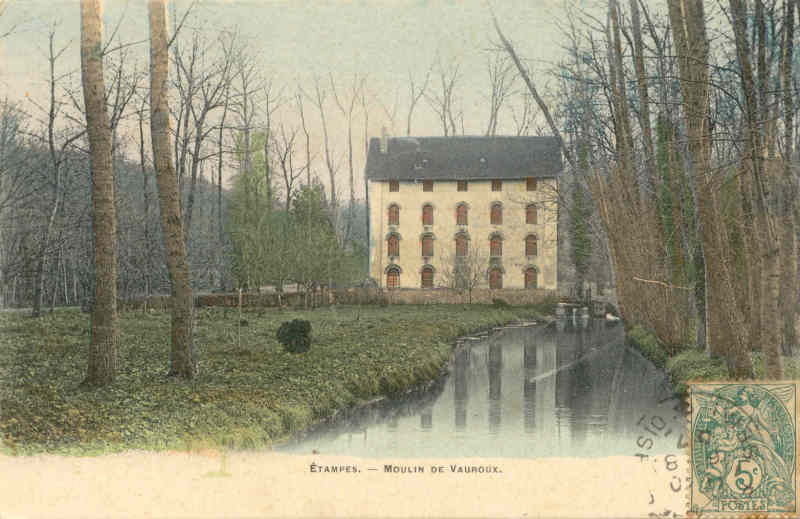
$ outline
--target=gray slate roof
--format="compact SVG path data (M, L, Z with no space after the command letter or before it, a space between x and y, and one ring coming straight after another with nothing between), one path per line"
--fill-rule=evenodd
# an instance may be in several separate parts
M499 137L468 136L464 137L397 137L388 139L388 153L380 153L380 138L371 138L366 167L366 177L370 180L416 180L420 179L449 180L508 179L555 177L562 171L562 162L559 144L555 137Z

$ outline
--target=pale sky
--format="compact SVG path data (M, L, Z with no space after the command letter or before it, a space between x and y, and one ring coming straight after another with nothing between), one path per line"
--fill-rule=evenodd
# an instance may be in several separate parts
M460 77L456 88L458 103L463 111L465 134L484 134L487 120L489 87L486 51L495 41L487 0L360 0L298 1L260 0L202 1L190 21L213 34L218 30L237 26L264 72L290 99L298 83L310 87L314 74L326 79L330 73L342 88L351 83L354 74L367 75L366 87L370 96L369 135L378 136L383 126L391 126L379 103L390 105L399 91L399 107L396 127L388 129L392 134L404 135L409 71L420 80L439 54L445 63L459 62ZM46 100L45 81L47 77L46 47L49 26L57 22L56 47L67 47L57 66L57 74L75 73L74 84L79 87L79 1L11 0L0 20L0 35L14 23L17 29L2 41L0 60L0 96L23 102L22 106L32 114L38 114L32 98L43 104ZM590 8L604 17L605 3L596 0L495 0L492 4L506 35L514 42L520 55L530 62L537 85L545 96L553 80L543 72L565 55L560 46L566 42L558 26L564 22L564 3ZM106 0L103 17L106 38L121 19L120 41L130 43L148 38L146 2L142 0ZM412 135L439 135L443 134L431 107L423 99L415 110ZM343 118L336 116L333 102L328 108L333 142L342 165L339 183L345 195L346 172ZM355 114L355 149L357 185L363 187L363 114L359 107ZM318 114L308 102L305 109L314 129L312 153L322 155ZM130 47L140 68L147 70L147 41ZM502 111L498 134L513 133L514 126L510 110ZM287 103L278 114L278 119L296 125L294 109ZM175 7L180 15L189 2L180 0ZM327 175L319 162L314 171L324 179ZM521 107L519 96L511 101Z

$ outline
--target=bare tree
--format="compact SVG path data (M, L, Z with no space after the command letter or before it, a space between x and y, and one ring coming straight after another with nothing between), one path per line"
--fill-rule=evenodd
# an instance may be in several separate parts
M426 91L425 97L429 105L438 116L444 136L452 135L456 135L458 128L456 122L463 114L455 108L456 98L455 89L460 76L460 63L454 63L447 68L440 57L437 62L438 89Z
M67 102L57 96L60 81L65 77L56 74L56 63L66 50L67 46L56 49L55 39L57 24L52 24L48 34L48 63L49 67L48 86L49 99L47 107L41 106L31 99L46 115L46 137L33 136L38 139L43 140L47 147L49 155L49 185L52 189L52 197L48 215L40 240L34 275L34 289L32 315L36 317L40 316L43 299L46 264L50 258L53 233L57 217L62 208L64 197L64 169L68 150L85 135L85 130L73 130L60 142L59 132L57 126L59 119L63 114Z
M335 84L332 73L330 75L331 91L336 105L344 118L347 126L347 147L349 182L349 195L350 195L347 220L344 229L344 242L349 241L355 202L355 187L353 153L353 139L352 135L353 127L353 116L356 105L363 94L365 78L359 76L354 74L352 84L347 93L348 97L344 98L340 97Z
M514 73L514 65L509 60L505 53L497 52L493 52L487 59L487 68L491 90L489 107L490 109L486 132L486 136L493 136L496 134L499 115L504 103L513 92L513 88L516 77ZM524 113L523 122L527 117L527 113ZM528 106L526 103L525 107L527 110Z
M166 247L172 294L171 363L169 374L190 379L194 377L197 369L193 338L193 301L180 204L180 195L176 176L170 156L169 112L167 96L168 74L168 42L166 26L166 0L149 0L148 5L149 10L151 59L150 75L151 109L151 135L154 165L156 170L161 210L162 230Z
M323 148L325 160L325 165L328 173L330 186L330 210L332 214L332 220L335 228L337 227L338 215L338 200L336 182L336 178L338 171L338 165L334 159L329 139L329 134L325 103L327 95L327 93L321 85L318 77L314 77L314 83L315 89L313 97L308 96L319 112L321 125L323 133Z
M462 294L466 293L469 305L471 304L473 291L485 282L489 266L489 255L479 246L470 244L465 246L465 250L446 253L443 257L440 279L443 285Z
M272 137L272 146L275 152L276 160L280 168L285 191L285 208L288 212L291 208L291 204L296 182L302 175L304 171L305 167L297 167L295 163L295 154L296 150L295 145L298 129L294 128L287 129L285 125L281 123L278 133Z
M406 135L411 136L412 120L414 111L418 103L426 94L429 86L430 78L433 68L433 63L426 71L424 77L421 82L416 81L410 70L408 75L409 81L409 102L406 120Z
M114 185L114 174L112 166L112 134L105 102L103 68L101 6L100 0L81 0L81 58L83 85L90 152L90 164L92 179L93 228L95 241L95 299L91 319L91 336L86 384L99 386L111 383L115 377L117 360L116 347L118 332L118 321L116 295L116 223Z

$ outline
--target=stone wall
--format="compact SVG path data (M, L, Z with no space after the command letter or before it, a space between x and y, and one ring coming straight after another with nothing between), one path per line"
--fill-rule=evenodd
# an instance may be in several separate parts
M462 304L468 302L469 294L465 292L461 293L447 288L437 288L433 289L400 289L383 292L389 304ZM545 289L508 289L492 290L481 288L472 291L472 303L492 303L494 299L501 299L512 305L523 305L540 303L556 297L556 291Z
M337 304L459 304L467 303L469 295L465 292L461 293L447 288L382 290L375 288L360 289L353 288L336 290L330 294L317 292L315 305L324 305L329 302ZM494 299L501 299L512 305L523 305L540 303L557 297L556 291L544 289L509 289L491 290L482 288L473 290L471 302L491 304ZM170 300L169 296L152 296L146 299L118 301L118 308L123 311L150 309L164 311L169 310ZM234 293L199 295L195 297L195 306L199 308L204 307L238 307L238 294ZM242 308L278 307L278 298L276 293L242 293ZM302 306L303 302L303 293L283 293L281 300L284 306Z

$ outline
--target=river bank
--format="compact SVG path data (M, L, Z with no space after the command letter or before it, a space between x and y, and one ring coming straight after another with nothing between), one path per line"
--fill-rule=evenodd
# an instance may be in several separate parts
M687 395L688 381L720 381L729 380L725 360L721 358L711 358L703 351L691 348L687 348L670 357L660 344L654 334L637 325L626 332L626 339L629 345L639 351L655 365L665 370L673 383L676 391L682 395ZM795 379L800 377L800 363L797 358L783 356L785 379ZM759 352L752 352L752 359L756 379L764 379L765 375L763 354Z
M75 310L57 311L38 320L15 314L0 315L0 428L5 453L19 454L50 453L88 455L135 449L154 450L187 450L218 447L241 448L266 447L296 435L344 410L383 397L399 395L437 379L446 367L457 337L523 319L542 318L549 306L507 307L488 305L399 305L391 306L337 306L309 311L262 309L243 313L244 326L240 326L238 313L229 309L198 309L196 330L199 376L189 383L165 377L169 354L169 314L160 312L122 312L117 381L107 388L89 389L78 387L84 375L88 340L88 317ZM298 355L284 352L274 335L280 323L297 318L311 320L314 340L309 352Z

